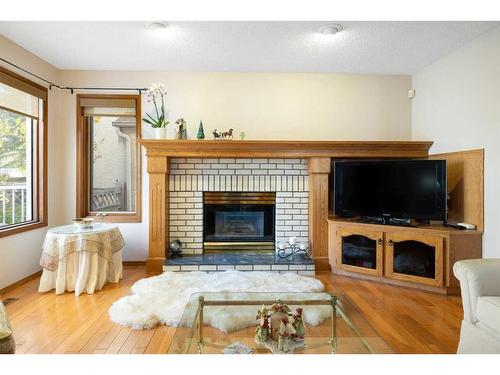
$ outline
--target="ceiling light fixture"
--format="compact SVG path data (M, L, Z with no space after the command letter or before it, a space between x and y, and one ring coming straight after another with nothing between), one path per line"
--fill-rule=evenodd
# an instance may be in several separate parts
M336 34L343 30L343 26L339 24L330 24L325 26L320 29L320 33L327 36L331 36Z
M150 22L147 26L148 29L152 31L161 31L167 29L169 26L167 22L163 21L152 21L154 22Z

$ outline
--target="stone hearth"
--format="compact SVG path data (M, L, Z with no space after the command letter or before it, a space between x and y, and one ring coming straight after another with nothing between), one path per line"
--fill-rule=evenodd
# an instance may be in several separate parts
M250 271L259 271L292 272L307 276L314 276L315 268L314 261L308 256L302 257L299 255L283 259L268 253L241 253L237 254L223 253L215 253L186 256L181 258L167 259L162 269L167 272L188 271L195 271L216 272L229 270Z

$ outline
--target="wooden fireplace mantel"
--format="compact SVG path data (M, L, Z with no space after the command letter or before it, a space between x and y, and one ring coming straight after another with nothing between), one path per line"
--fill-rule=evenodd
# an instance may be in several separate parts
M205 140L148 140L141 140L142 145L146 148L148 156L191 157L235 157L246 158L250 157L279 158L308 158L317 157L340 158L365 157L371 158L376 157L389 158L412 157L426 157L433 142L419 141L286 141L253 141L229 140L225 141Z
M247 141L233 140L229 141L197 140L142 140L141 144L145 147L147 158L147 169L149 176L149 253L146 270L151 273L162 273L169 230L168 193L169 158L178 157L209 158L309 158L309 223L310 249L318 270L328 269L328 232L327 228L328 210L328 182L330 170L331 158L427 158L432 142L420 141L257 141Z

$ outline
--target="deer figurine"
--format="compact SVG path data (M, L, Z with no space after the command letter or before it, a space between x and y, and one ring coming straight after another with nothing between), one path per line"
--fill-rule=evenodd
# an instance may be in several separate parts
M233 139L233 129L231 128L230 127L229 131L225 132L222 132L222 139L226 140L227 139Z

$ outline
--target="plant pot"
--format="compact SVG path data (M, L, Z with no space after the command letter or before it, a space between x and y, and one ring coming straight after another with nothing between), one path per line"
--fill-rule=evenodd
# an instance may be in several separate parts
M158 139L165 139L166 137L166 128L164 127L162 128L154 128L155 132L155 138Z

